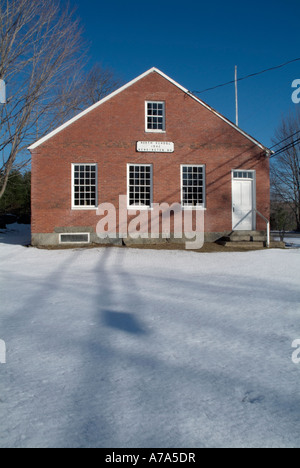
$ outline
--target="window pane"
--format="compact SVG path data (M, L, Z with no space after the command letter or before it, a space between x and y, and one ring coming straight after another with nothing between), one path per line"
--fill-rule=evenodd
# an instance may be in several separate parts
M182 202L183 206L189 206L191 207L202 206L204 202L204 166L182 166Z
M73 166L74 176L74 187L73 191L74 195L74 199L73 202L74 206L91 207L96 206L96 164L91 165L85 164L83 165L77 165Z
M147 129L150 130L165 130L164 125L164 118L165 110L164 103L154 102L151 102L147 103Z
M147 165L138 165L136 166L129 166L129 193L128 201L130 206L142 206L144 205L150 207L151 205L151 167ZM134 174L134 178L130 176L132 174Z

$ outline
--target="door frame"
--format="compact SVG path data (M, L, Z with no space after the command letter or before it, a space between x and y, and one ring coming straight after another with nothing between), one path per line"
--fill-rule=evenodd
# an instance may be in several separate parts
M234 230L233 207L233 184L234 180L251 180L252 182L252 209L256 209L256 171L254 170L237 169L233 169L231 172L231 208L232 226L232 230ZM251 173L253 177L234 177L234 174L238 172L239 173ZM255 231L256 229L256 217L255 212L252 217L252 228L251 230Z

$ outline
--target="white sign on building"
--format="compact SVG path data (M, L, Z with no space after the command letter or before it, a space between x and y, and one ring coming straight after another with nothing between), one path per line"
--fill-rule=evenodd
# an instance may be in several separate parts
M172 142L147 141L146 141L138 141L137 144L137 151L140 152L150 152L169 153L173 153L174 151L174 143Z

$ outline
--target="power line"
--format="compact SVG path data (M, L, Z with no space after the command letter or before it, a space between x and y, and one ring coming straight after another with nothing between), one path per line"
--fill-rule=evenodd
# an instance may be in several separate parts
M279 149L271 156L270 155L270 159L281 154L286 151L294 147L299 143L300 143L300 138L298 138L298 139Z
M296 146L296 144L300 142L300 138L298 138L298 139L291 143L281 148L274 153L273 154L271 157L273 157L277 156L290 149Z
M241 81L267 72L282 68L290 64L295 62L300 61L300 57L299 57L276 66L271 67L267 69L262 70L258 72L253 73L237 79L237 81ZM192 91L191 94L199 94L219 88L235 83L235 79L227 82L205 89L201 91Z
M300 61L300 57L288 61L276 66L271 67L245 76L243 77L208 88L201 91L192 91L191 94L199 94L216 89L241 81L245 80L249 78L257 76L264 73L282 68L292 63ZM270 158L272 158L296 146L296 144L300 143L300 138L299 138L292 142L291 142L285 146L276 150ZM284 139L270 147L270 149L275 147L279 145L288 140L294 136L300 133L300 130L296 131L296 132Z
M297 134L300 133L300 130L297 131L291 135L275 144L268 149L270 149L274 148L274 147L279 145L287 140L291 138Z

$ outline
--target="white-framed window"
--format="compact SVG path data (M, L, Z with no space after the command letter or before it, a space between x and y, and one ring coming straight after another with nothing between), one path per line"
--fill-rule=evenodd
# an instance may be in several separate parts
M146 101L145 105L146 105L145 113L146 115L146 132L165 132L165 102L161 101Z
M255 171L252 171L254 170L248 171L234 170L233 173L233 178L236 179L254 179Z
M72 164L72 209L93 209L97 208L97 181L98 177L97 170L97 164Z
M153 186L152 165L147 165L127 164L128 190L128 208L139 209L147 209L151 208L152 204L152 194Z
M181 190L182 208L205 208L205 165L181 165Z

